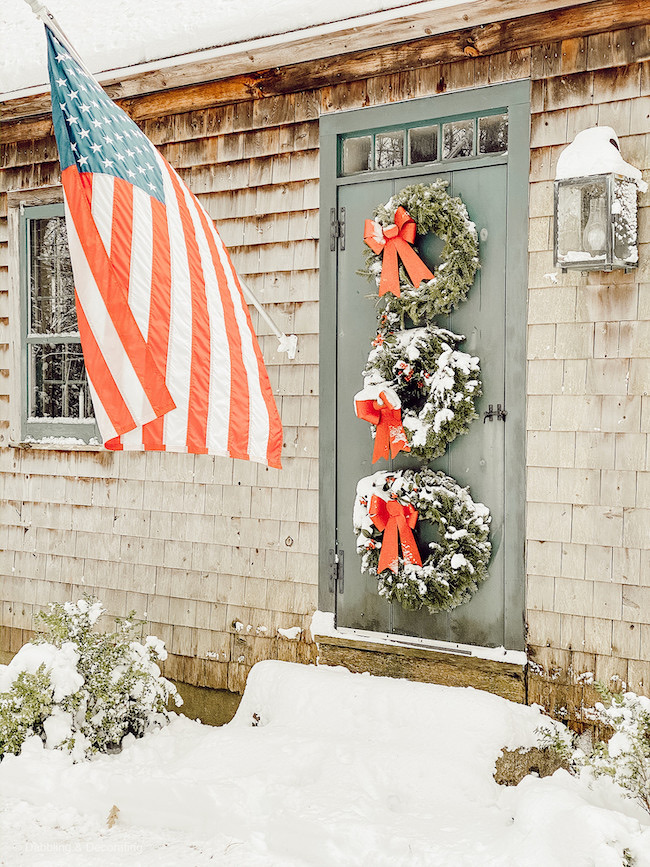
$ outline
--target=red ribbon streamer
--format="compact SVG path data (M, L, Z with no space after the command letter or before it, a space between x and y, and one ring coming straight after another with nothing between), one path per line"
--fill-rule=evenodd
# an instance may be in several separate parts
M387 569L396 573L398 569L398 541L401 542L403 560L422 566L422 561L412 531L415 527L418 517L418 513L411 504L404 505L393 499L386 501L374 494L370 502L369 516L377 528L384 533L377 570L378 574Z
M402 423L401 409L393 406L383 390L380 394L381 401L369 399L355 401L355 409L357 417L367 421L371 424L376 425L376 432L372 462L374 463L381 458L389 459L389 455L394 458L401 450L409 453L410 449Z
M414 287L418 288L422 281L435 277L411 245L415 242L416 232L416 225L413 219L401 205L395 213L395 224L382 229L382 238L377 238L376 233L378 224L369 219L365 219L364 241L377 256L383 253L383 263L379 287L379 295L382 296L389 292L400 298L398 255L401 260Z

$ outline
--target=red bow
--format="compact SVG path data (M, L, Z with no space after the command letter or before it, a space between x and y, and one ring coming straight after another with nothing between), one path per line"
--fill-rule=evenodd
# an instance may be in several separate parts
M402 450L409 452L411 448L408 444L402 422L401 409L392 405L387 396L385 391L381 391L378 399L355 400L355 409L357 417L367 421L371 424L376 425L376 432L372 462L374 463L381 458L389 459L389 452L393 458Z
M395 223L385 229L373 220L365 219L364 242L378 255L383 252L383 263L379 287L379 296L389 292L400 298L398 255L402 261L409 277L416 289L424 279L433 279L433 275L412 246L416 236L416 223L401 205L395 213ZM382 236L377 237L379 228Z
M398 539L401 543L403 560L422 566L422 561L412 531L415 527L419 513L409 504L403 505L394 499L386 501L373 494L369 511L369 516L377 528L384 533L377 570L378 574L387 569L396 573L398 569Z

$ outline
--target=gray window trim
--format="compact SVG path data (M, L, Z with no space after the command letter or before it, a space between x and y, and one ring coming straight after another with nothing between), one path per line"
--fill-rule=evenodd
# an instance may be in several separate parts
M20 304L20 438L22 443L32 443L36 445L44 439L55 438L75 439L87 446L92 446L91 441L101 442L99 431L95 420L67 422L47 419L40 421L29 421L28 364L29 294L29 242L28 223L32 220L64 215L64 206L62 202L50 204L26 205L21 204L19 211L19 270ZM63 335L58 342L75 343L81 342L77 336ZM67 447L73 443L61 443L60 446ZM30 339L30 343L42 342L37 339Z

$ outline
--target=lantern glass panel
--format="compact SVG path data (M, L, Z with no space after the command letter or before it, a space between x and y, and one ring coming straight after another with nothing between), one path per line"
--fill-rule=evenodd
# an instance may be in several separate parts
M638 250L637 243L638 237L637 214L637 187L635 182L627 178L616 178L614 184L614 193L612 209L614 220L614 255L616 263L621 266L635 266L638 261Z
M594 176L559 182L557 190L556 217L557 246L556 257L558 264L568 267L576 266L598 268L612 264L608 262L611 240L611 225L608 200L607 176Z

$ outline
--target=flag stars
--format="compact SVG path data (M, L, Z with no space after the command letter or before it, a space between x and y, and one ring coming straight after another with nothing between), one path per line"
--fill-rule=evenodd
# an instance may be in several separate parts
M75 91L71 90L69 94L70 99L74 99L78 97L78 91Z
M88 161L88 157L84 155L85 156L80 156L78 159L78 165L81 167L85 165Z
M91 107L83 103L82 102L79 106L80 111L85 114L91 111Z
M113 142L113 139L109 136L107 134L104 138L105 143L110 144L114 143Z
M113 166L114 165L114 161L107 158L103 160L102 161L105 168L109 168Z
M70 126L72 126L77 123L79 122L78 118L74 116L69 116L71 117L66 118L66 120Z
M63 87L67 84L67 80L63 78L58 78L60 79L56 79L56 82L59 87Z
M128 169L126 173L130 178L135 178L136 176L135 172L134 172L130 169Z
M79 136L84 139L88 137L90 134L90 130L84 128L80 128L79 131Z
M101 146L95 143L92 143L90 146L93 151L95 153L102 150Z

